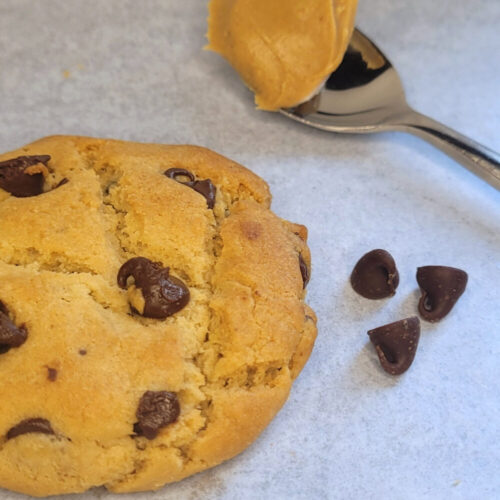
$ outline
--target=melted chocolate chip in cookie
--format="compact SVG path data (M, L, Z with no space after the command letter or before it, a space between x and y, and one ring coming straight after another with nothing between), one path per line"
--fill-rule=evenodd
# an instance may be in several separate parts
M397 375L401 374L407 370L413 362L417 348L420 335L420 320L416 317L411 317L367 331L371 341L374 345L382 367L386 372L392 375Z
M11 194L16 197L27 197L36 196L42 194L44 181L43 169L46 169L48 161L52 158L48 155L37 155L35 156L22 156L12 159L6 161L0 162L0 187ZM41 168L35 167L41 164Z
M171 168L163 172L167 177L187 186L204 196L207 201L207 205L209 209L213 209L215 203L216 189L210 179L200 180L196 180L193 173L183 168ZM181 180L184 176L190 179L186 181Z
M134 432L138 435L143 436L150 440L154 439L157 435L160 429L176 421L180 413L180 407L176 393L165 391L146 391L140 399L136 415L138 422L134 424Z
M47 367L47 379L52 382L54 382L57 380L58 374L58 370L54 368L50 367Z
M49 421L43 418L32 418L30 419L26 419L22 421L14 426L7 432L6 436L8 440L24 434L33 433L37 433L50 434L55 435L53 430Z
M139 311L136 307L132 306L134 310L146 317L160 319L164 319L179 311L188 304L190 297L189 288L179 279L170 275L168 267L163 268L161 263L153 262L145 257L136 257L131 259L122 265L118 273L118 285L123 289L127 289L127 280L131 275L134 279L136 289L140 289L144 303L143 311Z
M418 307L419 312L422 318L430 322L436 322L442 319L449 313L465 290L468 279L467 273L463 270L451 267L441 266L425 266L417 269L416 279L422 292Z
M394 295L399 282L399 274L394 259L387 251L380 249L375 249L365 254L356 264L351 275L351 285L356 292L366 298L371 299L380 299L389 297Z
M18 347L26 341L27 337L27 331L24 325L16 326L9 316L7 307L0 301L0 354L7 352L12 347Z
M303 288L305 289L309 281L310 277L310 273L308 268L301 254L299 254L299 266L303 282Z
M54 187L54 189L58 188L68 183L69 182L68 178L64 177L66 178L61 179Z

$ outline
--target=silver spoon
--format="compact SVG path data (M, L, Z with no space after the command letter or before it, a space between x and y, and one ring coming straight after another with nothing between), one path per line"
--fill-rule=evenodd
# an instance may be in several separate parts
M486 147L462 135L438 122L411 109L406 101L403 87L398 74L390 62L375 44L356 28L343 61L337 70L332 73L319 93L306 102L294 108L279 110L285 115L304 124L327 131L346 133L365 133L391 131L409 132L429 142L437 147L500 191L500 155Z

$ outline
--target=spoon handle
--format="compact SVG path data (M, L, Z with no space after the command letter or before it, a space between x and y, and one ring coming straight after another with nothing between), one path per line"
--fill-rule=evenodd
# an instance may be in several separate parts
M476 175L480 177L500 191L500 155L494 151L434 120L409 108L397 122L395 129L411 133L429 142L460 163Z

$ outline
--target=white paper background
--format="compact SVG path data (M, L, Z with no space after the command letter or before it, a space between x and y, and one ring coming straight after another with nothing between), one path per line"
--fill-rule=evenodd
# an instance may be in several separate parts
M500 194L419 139L401 134L386 134L368 137L340 136L309 130L278 115L255 111L251 96L228 65L215 54L203 51L207 2L200 0L127 1L109 0L0 0L0 150L6 151L46 135L59 133L103 136L147 142L192 143L207 146L250 167L269 182L274 196L274 210L281 216L308 225L314 261L308 299L319 315L319 336L312 357L294 387L288 403L262 436L245 453L221 466L154 493L120 497L134 499L324 499L477 499L500 498ZM500 3L496 0L459 1L451 0L360 0L358 25L385 50L401 74L412 106L500 151ZM469 271L469 287L453 312L439 325L424 324L415 362L406 374L396 379L383 373L365 334L368 329L414 314L418 296L414 276L417 266L432 264L452 265ZM354 295L347 282L353 264L365 252L378 246L392 252L401 272L401 284L393 300L371 302ZM78 498L112 498L100 488ZM0 500L25 498L2 490Z

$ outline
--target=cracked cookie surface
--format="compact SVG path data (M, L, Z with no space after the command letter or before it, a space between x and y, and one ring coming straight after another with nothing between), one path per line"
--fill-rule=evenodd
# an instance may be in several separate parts
M41 140L0 157L10 169L0 192L0 486L37 496L83 491L100 484L115 492L153 490L224 461L247 448L284 404L293 382L309 357L316 334L315 315L303 300L311 266L305 227L282 220L269 210L270 196L266 183L240 165L201 147L140 144L90 138L58 136ZM147 315L167 295L176 306L163 307L169 314ZM117 280L120 268L130 260L135 270ZM145 264L154 277L148 281L140 274Z

